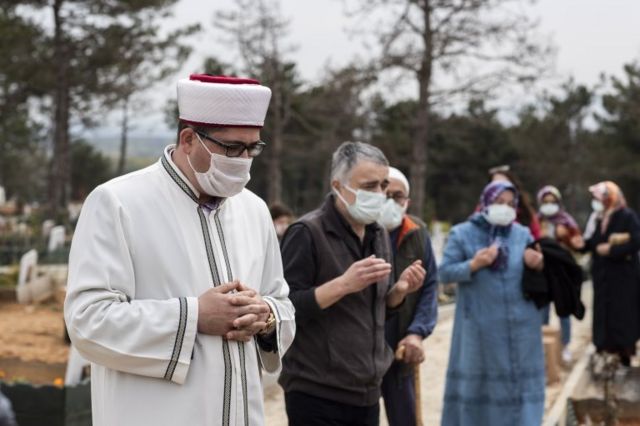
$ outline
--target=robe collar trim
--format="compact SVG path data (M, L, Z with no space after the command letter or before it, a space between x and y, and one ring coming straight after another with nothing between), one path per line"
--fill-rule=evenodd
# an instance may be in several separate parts
M175 149L175 145L169 145L165 149L160 161L163 167L174 182L199 206L197 210L199 216L204 239L207 256L214 287L219 286L222 282L211 242L212 236L204 214L203 206L198 199L199 193L190 183L186 177L179 169L172 160L171 155ZM222 425L230 425L230 420L232 378L233 370L229 342L223 338L224 381ZM242 388L245 425L248 424L248 404L245 347L244 342L237 342L240 360L240 384ZM227 277L229 281L233 280L227 249L221 222L217 213L212 216L220 243L227 272ZM175 369L174 365L170 363L164 376L170 377Z
M195 202L199 204L199 193L173 161L171 156L176 146L172 144L166 147L160 160L162 166L176 184Z

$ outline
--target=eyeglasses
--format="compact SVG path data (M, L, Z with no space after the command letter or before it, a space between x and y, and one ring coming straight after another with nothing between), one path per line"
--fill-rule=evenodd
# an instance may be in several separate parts
M401 205L409 198L402 193L403 192L397 191L395 192L391 192L387 194L387 199L392 199L397 203Z
M225 143L215 138L197 130L193 129L196 134L205 139L225 149L225 156L230 157L240 157L246 149L249 157L255 157L261 154L266 146L266 143L260 140L256 142L248 144L240 143Z

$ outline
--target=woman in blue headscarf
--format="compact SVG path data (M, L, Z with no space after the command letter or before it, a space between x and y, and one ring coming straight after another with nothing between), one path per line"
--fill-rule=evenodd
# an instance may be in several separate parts
M527 247L533 240L528 228L514 222L516 216L517 190L511 183L497 181L486 186L480 200L481 210L470 217L468 221L453 227L450 233L439 270L440 281L445 283L458 282L454 327L447 375L442 422L442 426L478 425L540 426L543 417L545 376L539 311L533 303L524 299L521 283L524 268L543 269L542 253Z

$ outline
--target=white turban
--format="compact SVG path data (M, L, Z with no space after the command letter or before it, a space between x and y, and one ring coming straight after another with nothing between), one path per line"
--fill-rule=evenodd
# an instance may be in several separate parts
M404 174L398 169L393 167L389 167L389 178L392 179L396 179L400 181L404 185L408 195L410 191L410 187L409 182Z
M267 87L263 86L256 80L242 78L194 74L188 79L182 79L177 84L179 119L194 125L211 126L262 127L265 119L271 96L271 90Z

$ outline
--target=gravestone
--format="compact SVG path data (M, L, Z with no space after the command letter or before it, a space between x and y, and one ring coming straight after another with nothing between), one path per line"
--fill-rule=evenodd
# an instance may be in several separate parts
M65 237L65 230L64 226L59 225L52 228L50 232L48 247L48 252L50 253L56 250L56 249L64 247Z
M36 269L38 261L38 253L34 248L25 253L22 257L20 261L19 273L18 280L18 287L25 285L31 278L36 276Z
M55 226L55 222L51 219L46 219L48 220L43 221L42 228L42 237L45 238L49 237L51 231L54 227Z
M23 222L21 222L17 224L16 230L19 235L23 236L27 236L30 234L30 230L29 226L25 223Z
M78 221L77 220L80 214L83 203L81 202L70 202L67 207L67 209L69 216L69 220L72 222Z
M46 275L40 276L37 275L37 268L38 254L34 248L23 255L21 259L18 280L18 284L16 288L16 298L19 303L25 304L35 302L40 302L50 298L53 294L53 289L51 283L50 277Z

